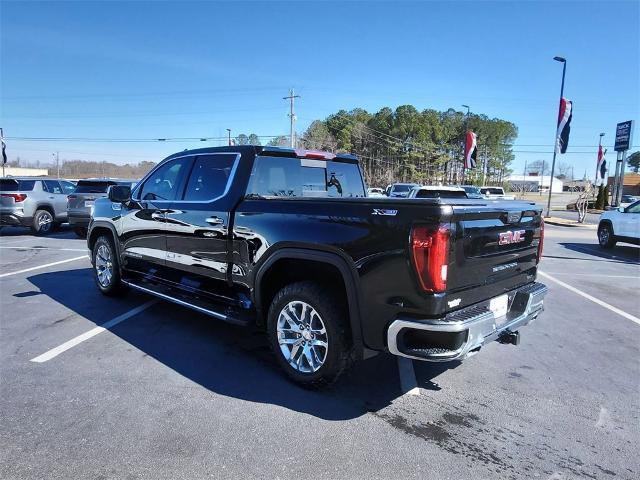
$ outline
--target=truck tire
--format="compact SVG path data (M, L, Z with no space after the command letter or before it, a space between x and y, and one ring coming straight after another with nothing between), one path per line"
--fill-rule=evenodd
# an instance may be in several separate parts
M346 308L336 301L337 295L332 295L322 286L310 280L287 285L276 294L269 308L267 323L269 343L279 365L294 382L306 388L316 389L325 387L335 382L351 362L352 352L346 328L348 322Z
M124 290L124 285L121 280L119 265L119 260L112 239L106 235L102 235L96 241L93 246L92 253L92 262L95 282L102 294L109 296L115 296L121 294Z
M598 240L601 247L604 248L609 249L614 247L616 243L616 240L612 226L608 223L601 223L598 228Z
M34 214L32 221L31 229L33 234L38 235L46 235L52 232L54 228L54 217L52 213L47 210L39 209Z

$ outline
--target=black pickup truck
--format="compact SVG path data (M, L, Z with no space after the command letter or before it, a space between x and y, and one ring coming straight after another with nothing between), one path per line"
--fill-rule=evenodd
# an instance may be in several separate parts
M535 281L543 243L543 222L539 207L526 202L455 199L402 199L368 198L356 156L262 146L232 146L183 151L163 160L133 188L112 185L108 198L97 199L87 237L97 286L106 296L120 293L127 286L188 307L221 320L241 325L256 324L265 328L276 359L290 378L305 386L320 387L334 381L345 368L372 350L428 361L460 360L477 352L489 341L518 344L519 329L541 314L546 287Z

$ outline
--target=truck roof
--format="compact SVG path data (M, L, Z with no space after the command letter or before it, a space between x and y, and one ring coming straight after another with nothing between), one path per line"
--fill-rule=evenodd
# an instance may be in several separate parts
M337 153L315 150L297 149L286 147L251 145L235 145L231 146L208 147L184 151L175 153L166 158L165 160L172 158L189 155L194 155L212 153L239 153L243 156L248 155L254 156L263 154L273 156L280 156L298 158L306 158L320 160L329 160L346 162L351 163L358 163L357 156L346 153Z

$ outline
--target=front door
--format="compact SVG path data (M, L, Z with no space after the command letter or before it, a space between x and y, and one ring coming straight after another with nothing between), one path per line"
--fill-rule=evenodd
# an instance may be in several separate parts
M184 184L184 179L191 165L191 159L186 157L169 160L161 165L133 192L132 199L127 205L123 205L121 211L121 241L123 256L123 268L156 276L162 276L162 270L166 262L166 213L177 196L181 195Z

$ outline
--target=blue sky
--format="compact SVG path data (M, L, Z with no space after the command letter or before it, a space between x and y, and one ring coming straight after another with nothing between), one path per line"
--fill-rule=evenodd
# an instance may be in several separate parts
M149 138L223 136L227 131L274 135L288 133L287 103L282 98L291 86L302 96L297 105L299 132L312 121L343 108L363 107L370 111L406 104L443 110L468 103L474 112L513 121L519 128L514 169L521 170L525 160L551 159L551 153L562 66L551 58L560 54L568 59L565 95L575 103L569 152L559 159L574 166L576 176L593 173L599 132L606 132L605 143L611 145L616 122L638 118L640 109L640 1L563 2L252 2L1 2L0 7L1 124L7 137ZM32 142L7 139L9 156L48 163L54 150L64 159L104 160L117 162L158 160L175 151L204 145L200 142L156 143ZM611 148L608 159L616 158Z

